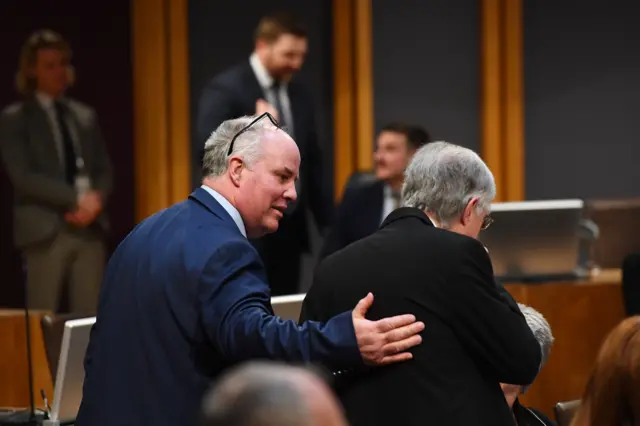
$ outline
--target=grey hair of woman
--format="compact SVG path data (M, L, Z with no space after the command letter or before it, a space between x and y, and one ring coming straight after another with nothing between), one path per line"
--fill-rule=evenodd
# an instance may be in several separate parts
M454 220L463 213L468 203L476 196L479 200L477 210L488 212L496 193L496 187L493 175L482 159L473 150L445 142L441 141L430 143L419 149L413 157L405 172L405 180L402 191L402 206L413 207L425 210L432 214L443 228L448 228Z
M539 344L541 352L541 361L539 371L541 371L548 359L554 339L550 325L541 313L529 306L522 304L518 304L521 311L524 316L527 323ZM530 386L523 386L522 393L526 392Z

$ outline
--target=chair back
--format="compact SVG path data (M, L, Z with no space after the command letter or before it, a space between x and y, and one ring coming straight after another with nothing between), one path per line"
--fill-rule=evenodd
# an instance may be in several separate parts
M375 182L376 178L375 172L371 171L355 171L349 178L345 186L344 193L349 189L360 186Z
M55 385L55 380L57 372L65 321L83 318L88 315L76 314L47 314L42 317L41 323L44 342L47 359L52 379Z
M633 253L626 256L623 262L622 269L622 289L623 297L626 313L629 316L640 315L640 253Z
M578 409L580 405L580 400L571 400L573 401L561 402L557 403L554 408L556 420L558 426L570 426L574 416Z

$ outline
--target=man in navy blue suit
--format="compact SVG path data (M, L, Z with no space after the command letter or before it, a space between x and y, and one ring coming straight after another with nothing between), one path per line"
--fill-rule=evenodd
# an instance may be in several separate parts
M308 322L301 325L274 317L264 267L256 250L248 240L276 231L287 205L295 200L300 157L296 144L267 113L255 119L245 117L223 122L206 143L203 165L204 183L184 201L157 213L139 224L119 246L109 262L102 286L96 323L92 332L85 362L86 374L82 402L76 422L78 426L195 425L202 396L214 378L230 366L246 360L259 358L320 364L331 370L356 369L369 365L381 365L411 359L408 349L420 343L419 333L425 326L412 315L402 315L373 322L363 317L374 300L370 293L350 312L344 312L324 324Z

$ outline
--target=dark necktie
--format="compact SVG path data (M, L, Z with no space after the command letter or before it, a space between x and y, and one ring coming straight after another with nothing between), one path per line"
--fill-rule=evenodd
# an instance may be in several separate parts
M272 88L274 103L276 109L278 114L278 122L282 128L287 126L287 125L281 98L281 83L277 81L273 83Z
M281 96L281 83L276 81L271 87L273 95L274 105L277 111L278 115L278 122L280 126L286 128L284 129L291 135L291 129L287 129L287 124L286 117L284 113ZM296 210L299 203L300 198L301 194L301 182L299 178L295 183L295 185L297 196L297 200L289 204L285 214L292 214Z
M76 161L76 156L74 150L74 146L67 122L67 115L66 106L60 102L56 101L54 104L56 118L61 135L66 179L69 184L73 185L78 171Z

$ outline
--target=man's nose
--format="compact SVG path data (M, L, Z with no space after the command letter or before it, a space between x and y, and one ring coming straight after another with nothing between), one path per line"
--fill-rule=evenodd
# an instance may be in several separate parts
M290 185L288 187L284 194L285 199L286 199L290 202L296 201L297 197L297 182L299 181L292 181Z

